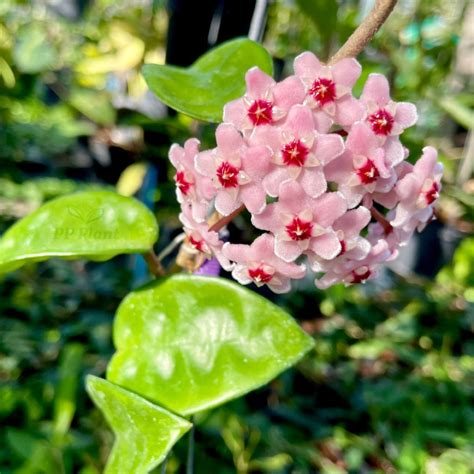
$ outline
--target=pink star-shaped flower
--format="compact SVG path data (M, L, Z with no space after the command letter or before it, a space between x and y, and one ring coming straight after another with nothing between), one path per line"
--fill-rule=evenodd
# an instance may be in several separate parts
M198 154L195 159L196 170L211 179L217 190L215 202L215 208L221 215L229 215L243 203L250 212L257 214L263 211L266 205L266 195L261 182L270 168L272 152L269 147L263 146L248 147L244 139L233 125L224 123L219 126L216 131L217 148Z
M193 215L193 211L190 203L183 203L182 207L182 211L179 216L180 221L182 222L184 231L187 237L187 244L188 250L192 253L202 253L208 260L215 256L222 267L227 270L231 269L230 261L222 255L222 247L224 243L219 237L218 233L214 231L210 231L204 215L199 216L196 220Z
M383 145L386 155L386 160L394 166L401 162L405 156L403 147L398 138L401 133L407 128L415 124L417 120L417 112L414 104L403 102L394 102L390 97L390 87L387 78L380 74L370 74L365 84L361 97L361 102L365 105L366 111L366 121L372 131L377 137L381 146Z
M370 251L371 245L369 241L360 235L361 231L368 225L371 219L370 211L366 208L361 206L356 209L350 210L334 222L332 226L335 231L341 245L341 252L332 260L324 260L313 254L308 254L312 269L317 272L327 272L336 267L340 267L339 272L353 264L354 260L359 261L365 258Z
M331 66L325 65L313 54L308 51L299 55L294 62L295 73L302 81L306 89L306 96L305 103L313 109L318 130L326 133L334 122L344 127L349 126L363 117L363 108L359 101L353 97L351 92L354 85L361 73L361 65L353 58L344 59Z
M254 283L259 287L266 284L270 289L276 293L285 293L291 289L291 279L299 279L303 278L306 272L306 266L286 262L275 255L274 250L274 237L269 234L263 234L254 241L251 245L233 244L228 243L224 244L223 251L224 256L236 264L232 271L233 277L243 285Z
M372 196L377 198L379 194L388 193L394 186L397 178L395 170L391 167L390 163L386 164L384 150L378 146L377 138L366 124L358 122L351 128L346 141L346 150L340 158L334 161L325 168L325 173L328 180L339 184L339 190L347 199L349 208L357 206L364 197L371 196L370 200L364 202L371 207Z
M301 105L295 105L291 109L284 123L278 127L261 127L256 129L249 142L261 145L267 144L273 151L273 168L262 181L265 191L271 196L276 197L279 193L279 188L282 183L291 180L298 181L309 196L316 198L326 191L327 183L323 171L323 166L333 160L343 152L344 146L342 138L336 134L320 134L315 131L313 113L308 107Z
M195 157L199 152L199 147L200 143L197 139L193 138L186 141L183 148L177 144L173 144L169 151L169 158L172 164L176 169L176 173L174 177L176 184L176 189L177 199L180 204L186 202L192 204L194 212L193 211L194 218L198 218L203 215L203 210L207 208L210 202L216 194L216 190L210 179L201 175L195 171L194 162Z
M326 193L316 199L310 198L299 184L293 181L288 181L281 185L278 203L269 204L264 212L252 217L252 222L257 228L270 231L275 235L275 252L278 257L288 262L293 261L306 251L311 251L324 259L331 259L338 255L341 250L341 245L335 231L331 227L334 221L343 215L347 208L346 202L341 193Z
M368 255L362 260L353 260L350 265L342 265L334 266L321 278L315 281L317 287L321 289L325 289L333 285L341 282L347 285L359 283L365 283L366 281L375 277L380 263L385 262L391 255L387 242L382 238L372 247Z
M233 124L246 135L253 129L263 125L267 125L276 123L284 117L292 106L303 101L304 97L304 88L300 80L294 76L290 76L281 82L277 83L269 76L256 67L247 71L246 78L247 90L244 96L229 103L224 108L224 122L228 122Z
M406 173L402 179L397 183L395 190L399 199L399 203L395 209L395 213L394 218L389 222L394 227L414 227L420 224L425 223L431 218L433 211L433 206L439 196L441 188L441 178L443 169L442 164L437 162L437 151L432 147L428 146L423 149L422 157L414 164L411 172Z

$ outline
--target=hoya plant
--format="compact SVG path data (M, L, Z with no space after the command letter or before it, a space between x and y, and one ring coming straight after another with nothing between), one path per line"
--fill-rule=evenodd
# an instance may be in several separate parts
M142 72L151 90L167 105L198 120L216 123L216 148L202 151L196 138L172 146L168 157L175 168L176 196L181 206L182 237L169 245L183 244L177 259L184 272L169 275L154 251L159 229L153 213L137 200L107 191L81 192L51 201L11 227L0 240L0 273L10 272L26 264L51 258L107 260L119 254L143 254L150 270L151 282L127 295L117 310L112 333L116 349L104 379L88 376L86 389L115 432L115 443L106 467L106 473L147 473L162 463L176 442L193 427L193 415L239 397L263 385L300 360L313 346L313 341L287 312L242 285L266 285L276 293L289 292L293 281L313 274L316 286L323 289L337 283L356 284L372 279L381 265L397 257L398 249L433 218L433 207L439 195L442 170L435 149L426 146L420 159L411 164L401 138L403 131L417 122L416 106L391 99L388 80L380 74L369 75L360 98L351 93L362 69L355 58L388 16L396 1L381 0L343 47L326 64L309 51L301 54L294 60L294 74L277 83L272 77L272 59L262 46L248 39L235 39L207 53L187 69L147 64ZM226 226L242 212L249 213L254 242L227 242ZM222 269L230 273L237 282L218 277Z

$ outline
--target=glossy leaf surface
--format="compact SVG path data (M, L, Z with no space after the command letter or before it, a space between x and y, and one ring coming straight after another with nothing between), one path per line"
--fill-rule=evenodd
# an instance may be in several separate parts
M25 263L45 260L52 257L70 258L87 258L92 260L103 261L121 253L142 253L150 249L157 238L158 230L154 216L145 206L132 198L124 197L109 191L91 191L64 196L49 202L16 223L5 233L0 241L0 273L15 270Z
M272 75L272 60L269 54L261 45L246 38L240 38L225 43L213 49L204 55L188 68L163 65L148 64L143 67L143 74L148 85L161 101L176 110L197 119L213 122L220 122L222 118L223 108L226 103L243 95L245 91L245 74L252 66L257 66L268 74Z
M150 402L135 394L119 387L105 380L92 376L88 376L86 385L88 393L96 405L102 412L115 434L116 440L109 457L105 471L106 474L120 474L124 473L143 474L148 472L161 463L179 438L193 426L187 421Z
M218 278L177 275L150 284L129 294L119 307L114 324L114 340L117 350L109 365L107 378L176 412L185 415L215 406L246 393L267 383L281 372L295 363L313 347L313 341L288 314L264 298L232 282Z

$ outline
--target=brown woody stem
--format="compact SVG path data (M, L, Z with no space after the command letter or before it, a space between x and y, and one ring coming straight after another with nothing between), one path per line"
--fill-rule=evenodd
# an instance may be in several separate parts
M378 211L378 210L373 207L370 210L372 216L383 228L386 236L392 232L393 228L390 223L386 220L385 216Z
M244 210L246 206L242 205L230 214L227 216L225 216L220 219L209 228L209 231L213 231L217 232L227 225L229 223L238 215Z
M328 64L333 64L345 58L355 58L361 53L377 32L386 20L394 8L398 0L376 0L375 6L366 17L359 26L330 60Z
M143 255L143 256L146 262L148 269L155 277L162 276L166 273L160 261L152 249Z

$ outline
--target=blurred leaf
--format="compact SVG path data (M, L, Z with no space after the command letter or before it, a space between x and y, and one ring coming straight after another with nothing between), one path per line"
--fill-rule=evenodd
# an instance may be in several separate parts
M445 96L437 100L440 107L446 112L460 125L469 130L474 129L474 111L469 108L462 103L457 97Z
M56 440L59 442L69 429L73 417L76 409L76 394L80 377L80 372L82 368L82 360L85 352L84 348L81 344L73 343L65 346L62 352L59 370L59 380L56 392L54 406L53 429Z
M118 309L114 325L114 340L117 350L108 367L108 378L115 383L130 389L180 414L187 415L215 406L242 395L263 385L294 364L313 347L313 340L304 333L288 314L265 299L239 285L223 279L182 275L172 277L154 282L129 294Z
M6 438L12 454L17 456L25 463L15 469L15 474L40 474L63 473L64 469L59 451L58 451L45 440L24 431L9 428L6 432Z
M295 0L298 6L312 21L322 37L324 43L329 43L333 34L336 30L337 20L338 2L335 0Z
M433 458L427 461L427 465L426 472L430 474L471 474L474 470L474 448L469 450L463 451L454 449L450 449L441 454L440 458Z
M116 119L116 112L112 105L109 95L104 92L85 89L74 89L71 94L68 100L70 104L85 116L97 124L105 125L109 125L114 123Z
M43 261L53 257L58 257L67 259L84 258L99 261L104 261L122 253L142 253L148 251L157 239L158 230L156 221L152 213L142 204L131 198L124 197L109 191L91 191L64 196L49 202L15 224L5 233L0 241L0 273L12 271L29 262Z
M97 50L97 55L90 57L83 57L76 66L76 70L79 74L88 75L103 74L116 71L127 71L139 65L142 60L145 49L145 45L142 39L130 33L126 24L120 22L116 22L111 24L108 34L108 41L104 41L104 43L111 45L110 51L104 54L99 50Z
M268 457L255 459L249 462L249 466L252 470L274 472L283 470L292 463L292 457L285 453L281 453L276 455Z
M102 412L115 434L116 440L105 469L105 474L120 474L124 473L145 474L161 463L174 445L192 426L189 422L153 404L137 395L107 381L93 376L87 376L87 390L96 405Z
M2 79L6 87L11 88L15 86L16 81L15 76L10 66L3 57L0 57L0 76Z
M354 344L348 349L348 353L350 357L357 359L375 359L379 358L382 353L393 348L393 345L390 341L377 339L371 339L373 340L364 341Z
M143 67L143 73L148 86L164 103L178 111L200 120L219 123L222 119L223 108L226 103L243 95L245 91L245 74L252 66L257 66L268 74L272 75L272 60L268 52L260 45L248 39L239 38L225 43L213 49L201 57L189 68L183 68L165 65L148 64Z
M141 187L148 168L146 163L136 163L127 167L121 174L116 186L119 194L126 196L133 196Z
M56 65L58 58L56 50L50 42L48 38L48 34L45 28L39 23L32 23L19 30L17 34L15 47L13 53L14 59L18 69L22 72L32 74L52 69Z

